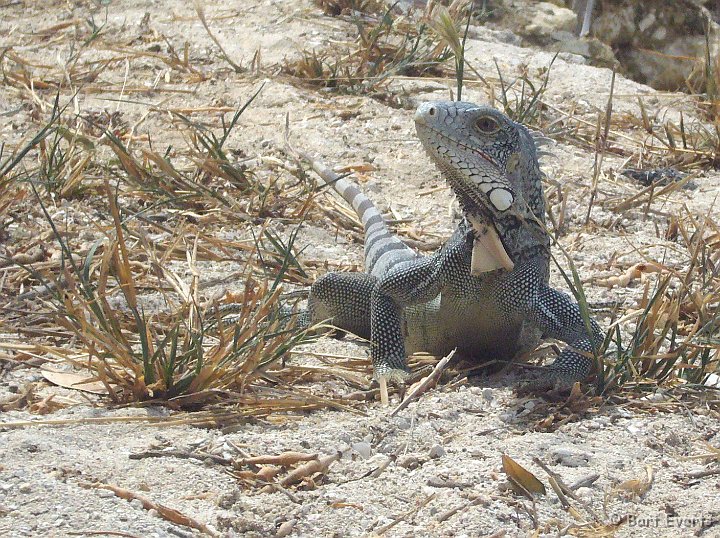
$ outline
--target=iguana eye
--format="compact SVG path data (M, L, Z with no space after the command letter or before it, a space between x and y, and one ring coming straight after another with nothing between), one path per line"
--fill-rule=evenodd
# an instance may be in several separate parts
M492 134L498 131L500 127L496 120L488 116L484 116L475 121L475 125L478 130L485 134Z

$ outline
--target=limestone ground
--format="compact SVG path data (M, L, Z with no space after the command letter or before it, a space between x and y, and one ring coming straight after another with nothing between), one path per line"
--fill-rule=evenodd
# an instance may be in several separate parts
M717 461L719 419L716 407L681 403L663 393L611 402L587 401L574 411L512 393L513 374L476 378L432 391L393 418L378 402L367 403L358 415L347 411L324 411L252 421L224 430L143 422L142 417L164 417L170 412L160 407L109 409L104 400L45 384L38 369L14 354L0 379L0 396L10 397L28 383L38 383L40 393L73 404L42 418L69 422L54 426L0 427L0 536L122 535L127 536L187 536L203 534L109 491L88 486L99 481L141 495L210 526L203 532L231 536L485 536L553 535L589 521L601 521L618 536L720 536L719 479L701 456ZM374 201L425 238L445 238L452 228L452 197L423 153L413 133L412 105L428 100L450 98L453 79L397 76L390 85L391 100L336 92L304 86L282 72L281 66L304 51L354 39L355 26L347 20L324 16L311 2L289 0L206 4L207 21L227 55L245 68L238 73L229 67L188 2L111 1L106 12L89 2L7 3L0 12L1 45L36 66L62 64L76 52L57 32L72 31L90 17L104 24L99 47L86 54L96 61L126 54L102 71L100 80L90 78L74 104L81 112L119 112L137 135L164 146L180 144L177 132L167 132L167 109L195 109L194 118L217 128L218 116L211 108L236 107L264 85L228 141L265 178L272 178L287 114L293 143L335 166L373 166L359 178ZM690 260L666 234L671 217L689 211L708 215L720 191L719 173L710 169L694 177L695 190L680 189L641 205L618 210L616 201L630 198L644 188L616 171L637 163L620 151L605 154L588 225L588 201L593 188L594 150L559 140L544 161L548 193L563 191L563 231L559 238L584 279L590 303L618 302L622 313L636 308L645 286L638 280L613 288L596 283L650 259L680 268ZM168 448L229 458L297 451L341 455L317 484L271 492L248 488L218 462L168 456L133 459L130 455ZM612 71L588 66L580 56L562 54L554 61L544 99L550 108L573 109L576 118L593 126L606 107ZM465 54L475 69L498 87L496 65L510 76L524 70L539 77L551 63L554 52L518 47L507 29L473 26ZM695 104L683 93L661 93L618 76L614 88L613 115L640 118L639 97L655 122L703 120ZM297 240L304 258L342 265L362 263L357 235L320 217L304 225ZM533 460L537 456L568 484L585 481L574 490L576 513L566 509L552 490L534 502L509 491L500 461L505 453L547 483L547 476ZM10 148L38 127L33 115L33 92L45 103L53 94L42 87L0 86L1 136ZM324 339L304 351L364 358L367 349L360 342ZM194 79L192 71L179 72L153 56L170 48L183 52L186 42L190 62L213 75ZM52 211L78 221L96 210L79 199L59 200ZM483 83L467 82L463 100L488 103L491 91ZM28 239L34 221L13 225L4 241L11 246ZM237 269L232 261L203 264L203 279L226 275ZM350 387L325 382L308 385L317 394L350 394ZM28 408L4 412L3 423L38 419ZM44 44L22 46L24 34L48 35ZM242 282L230 283L206 292L241 291ZM312 364L312 355L293 354L291 363ZM631 140L642 140L641 126L622 133ZM567 289L559 271L553 271L553 285ZM600 535L603 529L586 527L571 532ZM558 414L549 429L542 423L549 411Z

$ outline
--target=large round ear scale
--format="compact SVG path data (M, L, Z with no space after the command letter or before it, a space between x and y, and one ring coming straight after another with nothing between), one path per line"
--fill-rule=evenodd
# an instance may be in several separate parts
M500 187L491 190L489 194L489 199L492 204L496 209L500 211L504 211L510 208L514 202L514 198L513 193L508 189Z

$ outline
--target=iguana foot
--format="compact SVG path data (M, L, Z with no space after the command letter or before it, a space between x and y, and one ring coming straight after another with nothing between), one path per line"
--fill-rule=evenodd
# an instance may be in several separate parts
M411 373L407 370L400 368L394 368L387 365L381 365L379 366L375 366L373 379L379 383L381 402L383 406L389 405L388 383L393 384L403 387L406 381L411 377Z
M571 389L575 382L583 380L561 371L548 368L542 368L537 371L523 376L516 388L516 392L521 395L552 391L566 391Z
M404 384L412 374L409 371L404 369L388 367L376 367L375 369L373 378L379 382L382 378L387 382L400 385Z

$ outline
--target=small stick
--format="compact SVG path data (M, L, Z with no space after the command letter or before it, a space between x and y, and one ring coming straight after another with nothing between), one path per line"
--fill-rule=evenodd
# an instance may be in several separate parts
M685 476L677 475L681 478L690 478L694 479L707 477L708 476L720 475L720 468L716 469L710 469L701 471L691 472L684 475Z
M234 71L239 73L243 71L242 67L241 67L232 61L215 35L212 33L206 20L204 9L201 3L197 0L195 0L194 7L203 26L212 40L218 47L223 57L234 70Z
M454 355L456 350L452 350L447 356L440 360L431 373L418 384L413 390L390 414L391 417L394 416L409 405L409 404L432 386L436 384L448 363Z
M115 531L69 531L67 536L122 536L125 538L140 538L139 534L130 534L129 532Z
M161 450L147 450L147 451L136 453L131 453L128 457L133 460L137 460L149 458L153 458L172 457L182 459L210 460L221 465L231 465L233 460L212 454L197 453L180 450L169 450L165 451Z
M88 489L102 489L111 491L117 496L128 501L138 500L141 502L144 509L149 510L153 509L164 519L173 523L198 530L203 533L214 537L219 535L216 531L205 524L190 517L184 514L179 511L158 503L156 503L145 497L128 490L104 483L80 483L81 487Z
M596 521L600 520L598 516L589 505L576 495L570 487L566 485L559 475L553 471L538 458L534 456L533 461L541 467L549 476L552 480L551 483L562 504L566 507L570 506L563 494L571 498L578 503L589 513L594 517ZM553 480L556 484L552 484ZM557 484L557 490L555 487Z
M470 508L479 504L489 504L489 499L484 496L480 496L465 504L448 510L440 515L437 519L438 522L443 522L459 512L465 512Z
M611 80L609 98L606 106L604 122L604 129L601 135L602 116L599 116L596 131L596 147L591 194L584 225L588 225L592 208L597 194L598 179L600 175L603 161L608 144L608 138L610 131L610 127L613 107L612 107L616 73L613 68Z
M391 522L375 530L373 534L381 536L402 521L416 514L431 501L437 496L434 492L425 499L417 506L412 508L403 514L402 514L396 518Z
M281 493L288 497L290 501L296 504L302 504L302 502L299 498L286 488L275 482L266 482L263 490L268 487L268 491L273 490Z
M384 407L389 405L389 400L387 383L387 379L384 377L380 377L379 380L380 389L381 403Z
M570 490L574 491L582 487L590 487L593 483L599 479L600 475L596 473L592 474L578 480L567 486Z

